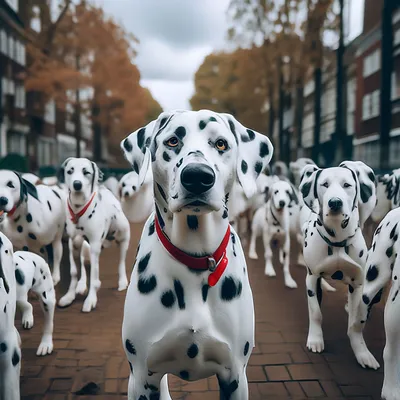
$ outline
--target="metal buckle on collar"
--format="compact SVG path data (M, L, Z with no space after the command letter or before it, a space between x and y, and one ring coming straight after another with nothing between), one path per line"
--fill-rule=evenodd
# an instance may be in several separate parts
M209 257L208 259L209 271L214 272L217 266L217 262L216 261L213 257Z

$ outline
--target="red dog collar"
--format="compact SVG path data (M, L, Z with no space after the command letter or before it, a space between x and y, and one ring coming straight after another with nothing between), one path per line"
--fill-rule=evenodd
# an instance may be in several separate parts
M190 269L204 271L209 270L211 273L208 278L208 286L215 286L219 280L227 266L228 262L228 259L226 255L226 249L230 239L230 228L229 224L226 233L220 245L212 255L203 257L195 257L187 254L172 244L161 228L157 217L155 217L155 221L156 231L159 239L169 254L178 261L186 266Z
M88 203L77 213L74 213L70 204L69 199L67 202L69 212L71 217L71 221L75 224L77 224L79 220L85 213L91 204L96 194L96 192L94 192Z

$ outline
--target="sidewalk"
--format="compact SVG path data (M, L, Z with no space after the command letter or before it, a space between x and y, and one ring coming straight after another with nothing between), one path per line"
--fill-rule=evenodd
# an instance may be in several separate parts
M247 262L255 300L256 314L256 347L250 360L248 371L250 399L350 399L354 400L379 399L383 377L382 354L384 345L383 306L379 305L374 308L366 328L365 337L370 349L381 364L381 369L377 371L363 370L357 363L352 353L346 333L347 327L347 315L344 309L347 288L339 287L338 293L324 293L323 303L325 350L323 354L310 354L305 347L308 325L307 302L304 282L305 270L300 267L292 267L294 277L299 285L297 291L284 288L281 270L277 268L278 277L270 280L263 275L263 260ZM79 298L71 307L64 309L56 308L54 340L55 350L51 356L36 357L35 353L41 337L42 321L41 310L37 301L33 301L35 325L31 331L25 331L21 328L19 312L16 319L22 339L22 361L21 394L23 400L58 400L73 399L113 400L126 399L129 369L121 343L121 329L125 292L117 292L116 248L104 250L101 260L101 278L102 282L97 309L89 314L81 313L83 299ZM190 383L171 376L169 380L171 395L174 400L219 400L216 378ZM133 225L132 238L127 260L128 275L131 271L142 225ZM64 254L63 274L68 282L68 254ZM66 292L66 288L59 286L57 290L57 299ZM75 395L83 388L87 394ZM88 385L91 381L97 385ZM259 247L259 255L263 253Z

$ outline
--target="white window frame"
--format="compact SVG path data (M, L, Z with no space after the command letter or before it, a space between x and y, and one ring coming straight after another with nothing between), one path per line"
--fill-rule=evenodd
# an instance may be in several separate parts
M371 97L371 118L379 116L380 100L380 91L379 89L372 92Z
M0 49L2 53L8 56L8 40L7 33L6 31L2 29L0 32Z
M365 94L362 101L362 119L363 121L367 120L371 118L371 94Z

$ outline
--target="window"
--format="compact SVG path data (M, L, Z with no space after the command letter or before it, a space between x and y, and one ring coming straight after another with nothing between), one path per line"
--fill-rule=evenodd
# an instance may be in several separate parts
M398 168L398 167L400 163L400 136L398 136L390 139L389 152L389 166L392 168Z
M392 73L391 98L392 101L396 100L400 98L400 71L399 69L395 69Z
M396 29L398 30L394 33L394 37L393 46L396 46L400 44L400 29Z
M25 89L23 85L24 84L16 84L15 99L15 107L18 108L24 109L26 104L25 101Z
M377 72L380 68L381 59L381 53L379 48L372 53L364 58L363 69L363 77L367 77Z
M3 54L7 55L8 53L7 47L8 47L7 35L5 31L3 30L1 30L0 33L0 49Z
M8 39L8 54L9 58L14 59L15 57L15 44L14 46L15 41L14 41L13 37L9 36Z
M7 147L8 153L14 153L24 155L26 155L26 140L24 135L18 132L10 132L8 133L7 142Z
M25 44L17 40L15 42L15 60L20 64L24 66L25 66Z
M53 157L55 149L55 145L53 140L46 139L42 138L41 137L38 141L38 164L41 166L52 165L53 163Z
M362 120L364 121L370 118L371 118L371 95L369 94L365 95L364 95L363 99L362 112Z
M380 147L377 140L374 140L369 142L357 145L354 146L354 159L359 160L365 163L372 168L379 168L380 151Z
M45 121L51 124L54 124L55 122L56 106L54 100L51 100L47 102L45 106L45 113L44 117Z
M380 100L380 90L375 90L372 94L371 114L371 118L379 116Z

